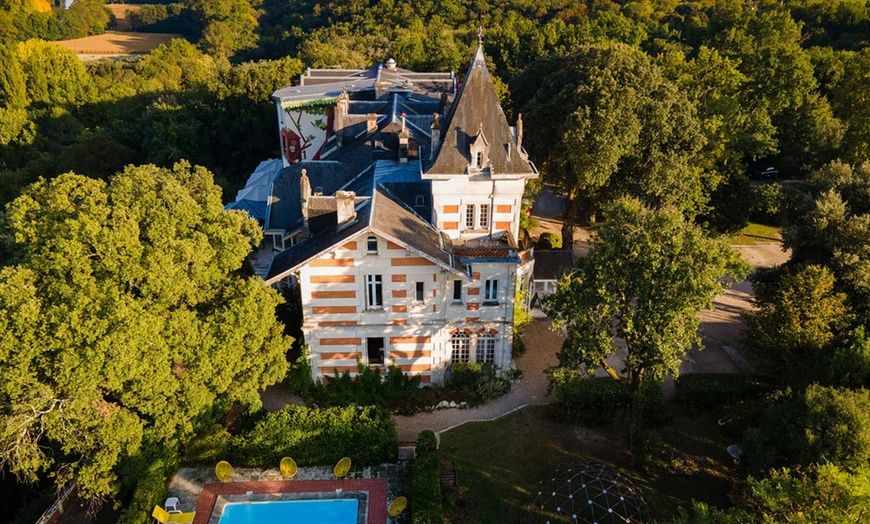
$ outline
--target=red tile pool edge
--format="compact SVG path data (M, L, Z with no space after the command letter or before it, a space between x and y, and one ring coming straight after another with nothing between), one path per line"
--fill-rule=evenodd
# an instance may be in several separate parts
M258 481L244 482L210 483L204 486L196 507L196 515L192 524L208 524L210 519L218 496L244 494L250 491L254 493L298 493L302 492L333 493L337 488L346 491L368 491L368 512L367 520L368 524L386 524L387 498L387 479L343 479L337 480Z

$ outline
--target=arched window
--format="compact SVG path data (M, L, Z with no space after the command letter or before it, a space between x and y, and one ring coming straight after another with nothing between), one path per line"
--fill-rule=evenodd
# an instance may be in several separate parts
M377 237L373 236L369 236L367 240L367 254L378 254L378 242Z
M451 343L451 363L469 362L470 358L470 338L468 334L462 332L458 332L452 336Z
M488 363L493 364L495 361L495 349L496 337L491 334L480 335L477 339L476 356L476 363Z

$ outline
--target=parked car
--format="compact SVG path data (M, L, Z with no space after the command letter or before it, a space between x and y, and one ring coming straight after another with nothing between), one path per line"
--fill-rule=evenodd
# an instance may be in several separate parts
M777 168L773 167L769 167L759 171L755 171L751 173L750 178L757 180L768 180L777 179L779 176L779 172Z

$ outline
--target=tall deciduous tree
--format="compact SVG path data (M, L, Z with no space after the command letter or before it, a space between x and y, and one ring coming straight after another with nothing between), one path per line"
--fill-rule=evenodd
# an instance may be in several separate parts
M569 198L562 236L570 243L576 218L594 214L596 202L605 196L628 195L636 197L653 206L672 205L694 215L705 208L711 187L716 185L715 176L705 172L693 161L706 142L693 105L674 85L666 80L648 55L639 50L620 44L581 46L565 56L534 62L511 86L526 117L526 132L531 147L542 161L545 178Z
M0 465L24 479L33 479L39 472L53 467L62 480L76 479L85 496L99 498L113 493L115 477L113 470L119 459L136 451L144 441L172 444L192 435L194 419L215 407L234 402L259 404L258 390L281 379L286 369L285 350L291 346L274 314L281 297L259 280L239 276L238 271L248 251L260 241L261 230L247 214L223 211L220 194L208 171L182 163L169 170L152 166L130 167L107 183L71 174L34 184L8 206L8 221L15 240L17 263L0 270Z
M713 299L728 285L724 277L743 278L747 266L724 240L709 238L702 229L686 220L678 210L652 211L635 199L622 199L605 209L605 221L588 256L581 259L575 272L559 282L556 293L545 302L546 308L557 324L567 329L567 337L559 354L560 367L584 368L590 373L603 364L613 377L624 381L632 396L631 446L633 462L638 465L641 460L641 386L643 381L661 379L669 373L676 376L682 359L693 344L702 345L698 333L700 309L712 306ZM627 348L623 371L616 373L604 360L616 352L615 340L622 340Z

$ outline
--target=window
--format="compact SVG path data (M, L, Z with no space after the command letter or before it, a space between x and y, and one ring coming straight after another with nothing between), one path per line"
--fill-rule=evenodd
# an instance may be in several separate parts
M465 209L466 210L465 217L465 229L474 229L475 223L475 205L467 205Z
M476 155L476 167L481 168L483 167L483 153L482 151L478 151Z
M369 309L378 309L383 307L382 279L382 275L366 275L366 287L367 305Z
M367 254L377 254L378 250L378 239L374 236L369 236L367 240Z
M479 218L478 220L480 229L485 229L489 227L489 204L483 204L479 206Z
M416 195L415 198L415 202L414 206L417 207L421 207L425 205L424 195Z
M451 340L451 363L469 362L470 357L470 339L468 335L464 333L455 333Z
M496 340L493 335L484 335L479 337L478 336L477 344L476 361L479 363L495 363L495 344Z
M485 293L484 300L488 302L497 302L498 298L498 281L494 279L490 280L485 280Z
M282 234L277 234L279 235L274 235L272 236L273 240L273 245L275 249L279 250L283 250L285 249L284 238Z
M384 337L366 338L367 346L367 356L369 365L384 364Z
M415 301L420 302L424 301L424 282L415 282Z
M454 280L453 283L453 301L457 302L461 302L462 298L462 280Z

